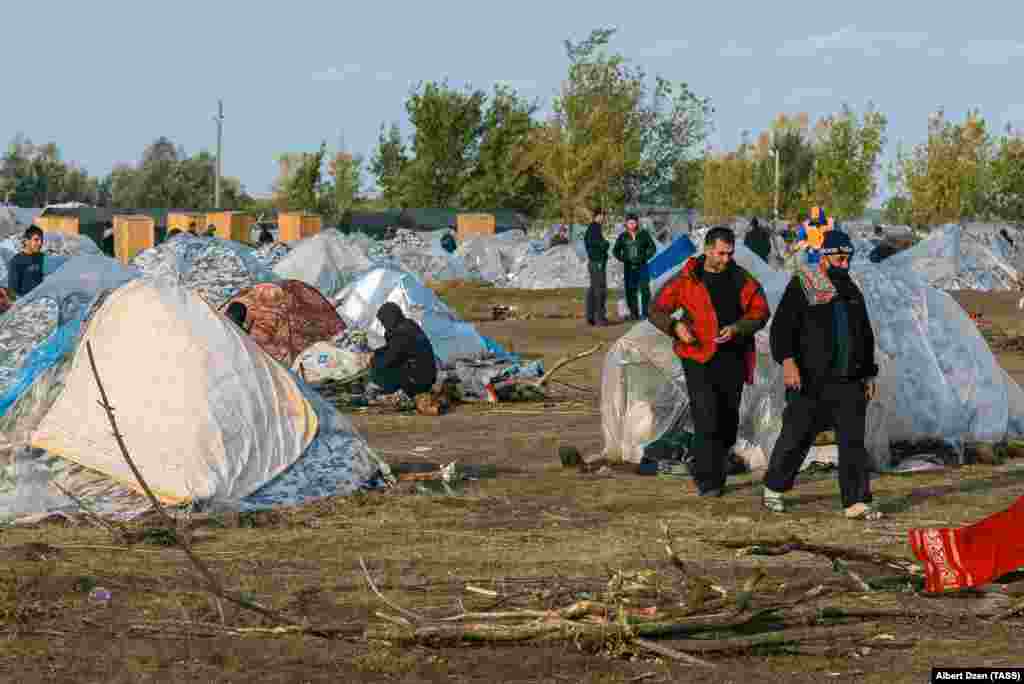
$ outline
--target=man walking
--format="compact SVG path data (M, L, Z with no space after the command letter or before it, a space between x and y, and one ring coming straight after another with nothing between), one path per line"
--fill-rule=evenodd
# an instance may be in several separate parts
M589 284L586 303L586 313L588 324L595 326L605 326L609 325L607 318L607 262L610 245L603 235L604 213L599 207L593 211L593 219L585 234L584 243L588 258Z
M801 268L791 280L778 307L770 331L771 353L776 362L782 364L787 397L782 430L771 455L763 495L765 507L778 513L785 510L782 494L793 487L798 472L819 430L834 423L839 450L839 478L842 502L847 518L874 520L883 516L871 506L868 454L864 445L867 403L876 395L875 377L878 371L874 355L875 340L862 292L849 275L849 266L854 250L850 238L840 231L832 230L826 233L822 246L820 263L813 267Z
M636 214L628 214L626 220L626 229L617 239L613 249L614 256L624 264L624 281L625 297L630 313L630 320L638 320L647 318L651 297L647 262L657 254L656 245L648 232L639 228L639 221Z
M701 496L722 496L726 482L728 454L736 442L743 385L752 383L756 358L753 335L766 325L770 312L762 287L754 277L734 262L735 236L731 229L716 226L705 236L704 255L688 258L681 271L660 290L651 310L650 323L675 340L674 351L682 359L694 428L690 470Z

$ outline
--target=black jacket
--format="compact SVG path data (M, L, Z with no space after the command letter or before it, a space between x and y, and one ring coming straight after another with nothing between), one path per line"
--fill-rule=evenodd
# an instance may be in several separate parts
M431 386L435 383L437 376L436 358L430 341L420 326L413 320L406 318L401 310L396 304L389 302L381 306L377 316L385 330L386 345L374 352L373 365L374 370L395 369L405 371L409 386Z
M759 226L750 229L747 233L744 239L744 245L760 257L763 261L767 262L771 252L771 234L764 228Z
M647 231L641 228L637 230L635 239L630 236L628 231L624 231L618 237L613 249L613 256L624 264L626 268L639 268L646 265L648 261L656 255L657 249L653 239Z
M44 257L42 253L31 255L21 252L12 258L8 266L9 272L9 287L19 298L29 293L43 281L43 269Z
M594 222L589 225L584 238L584 244L589 262L606 263L608 259L610 244L603 234L601 224Z
M848 378L867 379L875 377L878 373L874 352L875 341L863 294L852 279L837 280L833 284L837 292L834 298L827 302L811 304L814 298L813 290L799 274L792 278L774 315L770 330L770 345L773 359L780 364L787 358L793 358L799 368L803 387L811 390L833 376L832 366L834 314L837 300L844 300L847 308L850 339L850 361Z

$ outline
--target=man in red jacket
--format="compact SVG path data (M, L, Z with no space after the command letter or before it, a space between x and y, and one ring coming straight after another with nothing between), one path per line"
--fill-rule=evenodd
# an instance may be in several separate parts
M753 334L765 326L770 316L769 307L760 282L734 262L735 236L731 229L716 226L705 235L704 255L690 258L683 267L658 293L650 312L650 322L675 340L674 349L684 368L694 428L690 470L701 496L721 496L725 489L727 456L737 439L740 403L744 383L752 384L756 359Z

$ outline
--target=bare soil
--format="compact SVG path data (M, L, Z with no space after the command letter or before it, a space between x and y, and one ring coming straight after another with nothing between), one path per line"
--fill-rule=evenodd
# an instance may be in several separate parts
M829 474L802 481L792 496L792 512L781 517L761 511L756 476L735 476L725 497L710 501L697 496L688 480L637 475L626 467L599 474L560 467L556 447L570 443L588 456L603 446L598 401L603 354L599 352L556 376L576 387L558 386L547 402L461 406L438 419L368 410L351 416L359 431L399 470L412 464L496 466L497 475L469 482L457 496L419 494L413 481L390 491L327 500L299 509L197 520L195 548L227 586L313 626L383 625L377 611L395 613L370 592L360 567L361 557L387 600L434 617L508 604L549 609L604 591L615 572L649 570L669 588L680 580L665 553L658 522L670 523L676 549L686 563L732 593L758 566L768 574L755 592L754 605L782 595L795 583L833 582L837 576L828 560L804 552L775 557L740 555L714 541L790 538L913 559L906 540L911 527L965 524L1002 509L1024 493L1024 463L966 467L911 476L881 475L872 486L888 517L877 523L849 522L840 516L837 484ZM1021 666L1021 618L992 622L976 615L1012 599L1003 594L926 597L895 591L842 594L844 607L877 608L924 601L937 614L873 621L887 638L866 646L837 641L815 651L778 648L701 656L719 666L709 671L622 645L594 650L571 642L426 647L361 636L335 639L236 630L258 627L262 619L225 602L219 609L178 549L147 542L118 547L104 530L88 525L48 524L0 532L0 682L584 682L588 683L669 682L813 681L926 682L933 666ZM544 359L545 364L625 333L626 325L597 329L585 325L580 308L565 304L572 317L479 322L480 330L515 351ZM532 301L553 311L557 298L492 288L493 303L516 303L529 314ZM1009 322L1014 314L1000 297L956 294L959 300ZM485 296L477 292L447 295L457 309L470 299L486 319ZM1014 372L1024 371L1024 356L1004 353L999 359ZM96 585L111 590L109 604L93 603L88 593ZM851 564L865 578L885 573L869 564ZM506 596L498 601L466 590L469 584ZM219 634L205 623L224 624L237 631Z

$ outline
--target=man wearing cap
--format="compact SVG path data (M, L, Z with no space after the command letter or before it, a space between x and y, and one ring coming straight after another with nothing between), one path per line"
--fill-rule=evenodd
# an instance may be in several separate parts
M626 220L626 229L617 239L613 248L613 256L624 264L624 283L625 297L630 313L630 320L639 320L647 318L651 297L649 278L648 263L658 252L653 239L646 230L640 229L638 215L628 214Z
M843 232L832 230L825 233L819 265L800 268L791 280L775 313L770 330L771 353L776 362L782 364L787 402L783 414L783 427L772 453L764 482L763 505L774 512L785 512L782 494L793 487L798 472L819 430L834 424L839 450L839 478L842 502L846 518L872 520L882 517L871 505L869 458L864 443L867 404L876 394L875 341L863 294L849 275L849 266L854 250L850 238Z

